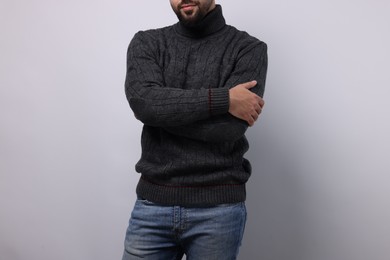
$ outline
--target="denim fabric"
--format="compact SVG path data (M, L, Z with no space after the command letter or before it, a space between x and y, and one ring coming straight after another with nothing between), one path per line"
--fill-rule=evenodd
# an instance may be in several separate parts
M125 244L125 248L122 260L134 260L138 259L157 260L166 260L181 259L185 253L187 260L233 260L237 257L245 226L246 218L246 212L245 203L225 204L212 207L194 208L175 206L163 206L155 204L146 200L138 199L133 209L126 234Z

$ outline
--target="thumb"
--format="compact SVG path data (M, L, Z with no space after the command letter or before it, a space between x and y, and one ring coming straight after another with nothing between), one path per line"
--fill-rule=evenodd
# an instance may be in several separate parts
M247 88L245 89L250 89L257 85L257 82L258 81L254 80L249 82L243 83L243 87Z

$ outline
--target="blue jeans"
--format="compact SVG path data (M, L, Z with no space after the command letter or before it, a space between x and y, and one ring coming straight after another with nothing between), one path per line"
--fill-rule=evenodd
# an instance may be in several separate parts
M165 206L157 205L146 200L138 199L133 209L126 234L125 244L125 248L122 260L134 260L138 259L157 260L167 260L182 259L183 255L186 255L187 260L233 260L237 257L244 231L246 219L246 212L245 203L225 204L211 207L197 208L174 206Z

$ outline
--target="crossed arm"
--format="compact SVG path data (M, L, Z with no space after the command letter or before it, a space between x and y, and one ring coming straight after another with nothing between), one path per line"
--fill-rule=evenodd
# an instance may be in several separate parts
M260 97L263 95L267 68L267 49L265 44L260 42L248 47L237 60L235 68L223 88L185 90L180 88L165 86L161 69L156 63L150 50L140 35L136 35L129 46L128 55L128 63L126 81L126 95L136 117L146 125L161 127L174 134L209 142L231 141L240 138L245 132L248 126L252 126L257 119L264 105L264 100Z

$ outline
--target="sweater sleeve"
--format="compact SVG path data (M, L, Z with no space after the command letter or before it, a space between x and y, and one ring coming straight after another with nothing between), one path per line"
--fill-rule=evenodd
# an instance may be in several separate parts
M242 137L245 133L248 127L247 122L237 118L228 113L224 113L226 114L217 116L201 121L192 124L175 127L165 128L168 132L189 138L210 142L218 142L233 141ZM257 84L251 91L263 97L265 86L268 63L267 46L265 43L257 41L255 44L248 45L247 47L242 49L236 63L235 68L223 87L229 89L239 84L253 80L257 80Z
M190 124L196 121L207 119L212 115L224 114L228 111L229 103L229 93L228 88L208 89L184 89L180 86L166 86L164 82L163 73L161 68L158 64L155 45L152 39L143 32L139 32L133 38L129 46L127 54L127 70L125 84L125 92L129 103L137 119L150 126L165 127L177 126Z

